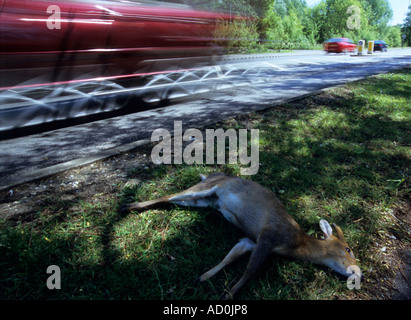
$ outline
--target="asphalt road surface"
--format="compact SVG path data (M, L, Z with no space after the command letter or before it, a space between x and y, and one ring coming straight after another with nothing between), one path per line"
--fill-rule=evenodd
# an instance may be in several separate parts
M219 81L194 81L186 87L196 84L194 92L206 91L174 100L162 107L34 134L0 140L0 190L10 188L16 184L44 176L136 147L142 142L149 140L153 131L158 128L163 128L173 132L174 121L183 121L183 131L189 128L196 128L244 113L268 108L285 101L313 93L326 88L357 80L373 74L382 73L411 65L411 49L393 49L385 53L376 53L372 55L354 56L347 54L326 54L320 51L303 51L292 53L227 56L215 69L220 75Z

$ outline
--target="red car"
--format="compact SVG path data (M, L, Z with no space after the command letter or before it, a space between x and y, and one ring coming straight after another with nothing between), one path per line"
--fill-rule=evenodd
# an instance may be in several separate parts
M116 0L0 0L0 88L15 86L26 82L35 83L64 81L86 77L118 76L148 70L146 60L163 60L159 68L164 68L168 61L176 65L188 61L191 65L196 61L210 60L212 56L219 54L219 48L212 45L214 25L221 15L192 9L188 6L157 1L135 0L120 1Z
M221 49L213 44L215 27L220 19L228 19L222 14L198 10L189 6L161 1L137 0L0 0L0 131L120 109L126 105L131 97L156 95L147 101L157 100L158 92L140 91L142 83L150 82L150 77L160 76L159 73L183 72L189 68L200 68L215 61L222 53Z
M324 44L324 50L328 53L343 53L352 52L356 50L357 49L357 45L351 39L347 38L332 38L327 40Z

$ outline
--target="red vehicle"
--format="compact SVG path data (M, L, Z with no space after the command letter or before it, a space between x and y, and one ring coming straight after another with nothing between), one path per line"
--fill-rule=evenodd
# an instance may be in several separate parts
M347 38L332 38L327 40L324 44L324 50L328 53L341 53L354 52L357 48L357 46L351 39Z
M214 55L218 54L218 48L212 45L212 37L215 24L220 14L194 10L188 6L155 1L77 0L0 0L0 87L15 86L33 78L35 82L53 82L75 79L79 77L123 75L144 70L142 62L146 60L168 60L173 59L172 63L200 61L208 60Z
M167 71L199 67L215 62L223 51L213 44L213 34L218 20L228 18L218 13L196 10L189 6L161 1L137 0L0 0L0 131L19 127L75 117L118 109L125 105L126 95L135 94L137 85L151 75Z

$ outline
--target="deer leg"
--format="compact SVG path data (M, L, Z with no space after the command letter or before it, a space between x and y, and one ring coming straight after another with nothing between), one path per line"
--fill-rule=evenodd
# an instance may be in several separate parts
M216 266L205 273L201 276L200 276L198 280L202 282L210 278L220 271L229 264L230 264L239 258L246 253L253 250L255 243L249 239L247 238L243 238L234 246L223 260Z
M215 194L219 186L212 186L211 188L207 189L200 190L192 189L191 188L183 192L173 196L170 196L168 200L171 203L182 206L204 207L213 206L216 198Z
M246 270L244 274L240 280L235 284L229 293L225 295L224 299L232 299L233 297L242 287L249 279L251 277L258 271L266 259L268 255L272 252L273 248L269 233L263 233L259 237L254 248L250 257L248 265Z
M213 206L216 200L216 196L215 194L219 186L213 185L208 185L204 183L200 183L186 190L179 193L167 196L162 197L158 199L141 202L137 202L128 204L123 207L121 211L141 211L147 209L154 208L165 204L170 203L182 206L204 207Z

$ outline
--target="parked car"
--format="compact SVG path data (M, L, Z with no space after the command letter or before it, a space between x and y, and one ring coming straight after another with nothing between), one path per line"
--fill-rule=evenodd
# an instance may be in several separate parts
M382 40L375 40L374 43L374 51L376 51L387 52L388 48L388 46L386 42Z
M324 44L324 50L328 53L343 53L352 52L356 50L357 46L351 39L347 38L332 38L327 40Z

